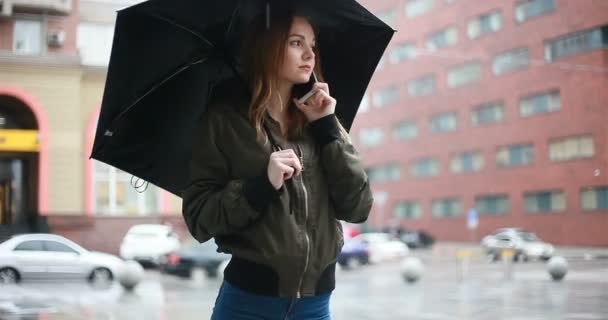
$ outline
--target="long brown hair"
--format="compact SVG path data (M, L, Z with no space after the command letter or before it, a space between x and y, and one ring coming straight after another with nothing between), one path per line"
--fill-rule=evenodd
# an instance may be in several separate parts
M266 137L263 127L264 114L267 110L270 99L278 89L278 75L285 58L285 52L291 26L295 15L281 11L276 14L272 14L268 17L262 15L253 20L249 33L244 41L242 61L246 77L251 89L251 98L248 110L249 120L256 130L256 135L259 140ZM301 136L307 123L304 113L295 106L292 101L296 94L303 95L297 90L303 86L295 85L292 90L290 97L280 97L284 99L289 99L287 114L288 128L286 138L291 139ZM324 81L320 65L320 57L317 46L312 50L315 54L315 64L314 71L319 81ZM310 19L302 17L308 21L316 34L316 30Z

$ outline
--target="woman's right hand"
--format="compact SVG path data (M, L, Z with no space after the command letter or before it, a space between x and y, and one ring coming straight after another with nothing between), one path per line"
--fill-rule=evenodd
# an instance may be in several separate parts
M268 165L267 172L269 180L274 187L278 190L283 186L284 181L300 174L302 170L302 166L298 157L292 149L286 149L280 151L274 152L271 154Z

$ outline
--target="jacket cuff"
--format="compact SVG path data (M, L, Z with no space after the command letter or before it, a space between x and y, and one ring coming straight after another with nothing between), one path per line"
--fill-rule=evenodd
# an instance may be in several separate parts
M243 184L242 190L244 195L251 207L261 213L266 211L267 208L271 201L279 197L282 189L276 190L269 180L267 174L263 174L252 178L246 179Z
M338 120L335 114L331 114L309 123L310 129L316 143L321 147L340 138L340 129L338 124Z

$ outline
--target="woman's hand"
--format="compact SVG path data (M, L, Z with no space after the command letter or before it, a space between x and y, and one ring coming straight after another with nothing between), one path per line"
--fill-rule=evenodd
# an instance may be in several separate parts
M316 93L311 97L303 104L294 98L294 102L297 107L304 113L308 120L310 122L314 121L331 114L335 113L336 101L334 98L330 96L329 92L329 88L327 83L318 82L313 85L313 90L316 90Z
M280 150L271 154L267 170L269 180L274 187L278 190L283 186L284 181L291 178L295 175L296 176L300 175L302 168L299 158L292 149Z

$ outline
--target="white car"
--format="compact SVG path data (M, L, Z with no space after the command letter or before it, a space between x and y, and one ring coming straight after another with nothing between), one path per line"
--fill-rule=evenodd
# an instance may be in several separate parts
M0 283L15 283L25 280L76 279L81 278L96 283L100 281L108 282L114 279L120 271L124 261L113 255L86 250L74 242L61 236L52 234L26 234L13 237L0 244Z
M353 240L360 240L368 245L369 255L369 260L371 263L375 263L387 260L403 257L409 254L409 249L407 245L395 237L387 233L363 233L353 237Z
M502 251L506 249L510 249L514 251L513 259L517 261L522 260L524 261L541 259L546 260L550 259L554 253L554 248L552 245L542 241L534 233L518 228L504 228L496 230L493 234L484 237L481 242L484 249L488 255L492 256L494 260L500 259Z
M162 257L180 248L180 242L177 235L170 226L159 224L143 224L132 226L125 235L120 246L120 256L126 260L135 260L141 263L158 266Z

